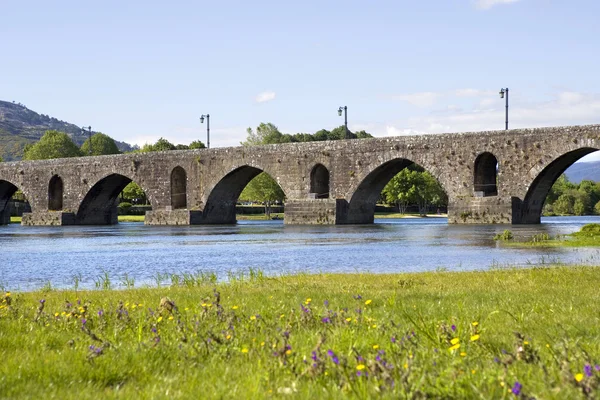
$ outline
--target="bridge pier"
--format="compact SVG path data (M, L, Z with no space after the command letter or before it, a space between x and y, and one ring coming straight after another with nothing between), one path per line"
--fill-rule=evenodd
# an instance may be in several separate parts
M287 200L285 204L284 223L291 225L313 225L317 224L326 225L330 225L338 223L337 219L338 213L337 209L340 200L330 199L296 199L294 200Z
M453 199L449 197L448 212L448 223L459 224L509 224L513 223L513 198L500 196L491 196L489 197L466 197Z
M72 225L76 225L76 221L75 214L71 212L55 211L46 211L40 212L23 213L21 225L26 226L49 226Z
M144 221L145 225L192 225L216 223L219 222L206 222L203 211L180 209L176 209L174 210L155 210L146 212ZM235 215L232 223L228 220L223 220L222 224L235 224Z

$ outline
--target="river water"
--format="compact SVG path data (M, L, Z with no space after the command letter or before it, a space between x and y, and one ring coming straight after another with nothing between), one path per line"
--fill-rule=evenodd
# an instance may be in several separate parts
M13 224L0 227L0 290L27 291L50 286L54 288L73 288L77 279L80 288L94 288L108 276L114 287L125 286L124 275L133 280L135 287L158 284L157 274L215 273L219 279L226 279L230 274L255 268L267 275L330 272L417 272L443 269L452 271L540 265L557 262L567 263L600 264L600 249L550 248L505 248L492 239L495 234L509 228L517 238L528 238L537 233L546 232L552 235L575 232L585 223L600 222L600 217L551 217L542 219L542 225L448 225L446 218L400 219L378 219L374 225L348 226L286 226L280 221L242 221L230 226L198 226L172 227L146 226L141 223L122 223L112 226L25 227Z

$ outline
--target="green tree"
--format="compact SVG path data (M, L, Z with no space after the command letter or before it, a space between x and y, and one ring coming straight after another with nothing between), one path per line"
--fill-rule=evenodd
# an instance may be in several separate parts
M401 214L405 214L408 205L416 201L416 196L414 190L414 179L415 177L414 172L406 168L391 179L382 191L382 193L388 203L397 205L398 210Z
M388 204L396 204L400 213L404 214L408 206L412 204L418 205L420 215L426 215L428 205L444 206L447 205L447 196L440 184L432 175L423 171L419 166L410 166L403 170L391 179L381 192Z
M244 146L249 146L269 144L284 143L291 142L289 136L284 136L274 124L270 123L262 123L255 129L257 130L252 130L252 128L247 128L247 136L246 141L240 143Z
M143 152L166 151L175 150L176 146L165 139L161 137L155 144L146 144L138 151Z
M199 149L206 148L205 144L201 141L199 140L195 140L197 141L192 141L189 146L189 149Z
M39 141L34 144L25 146L23 158L25 160L36 160L62 158L77 157L82 155L80 150L66 133L55 131L57 130L47 130Z
M276 201L283 201L285 197L284 192L274 179L266 173L262 172L253 179L244 189L240 195L239 199L245 201L257 201L265 204L265 213L269 219L270 218L271 210L271 204Z
M100 155L121 154L114 140L110 137L102 133L96 133L85 141L82 145L80 150L83 155L92 155L96 156ZM91 141L91 154L90 153L90 139Z
M122 201L125 201L134 204L147 204L147 198L145 192L141 188L141 187L134 182L130 182L122 191L121 196Z

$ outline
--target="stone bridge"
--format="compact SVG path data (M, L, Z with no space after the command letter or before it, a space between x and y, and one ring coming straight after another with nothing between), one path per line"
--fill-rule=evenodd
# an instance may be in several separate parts
M277 181L286 195L284 222L288 224L364 224L373 222L375 205L382 189L392 177L414 161L435 176L448 194L449 223L539 223L543 204L549 189L562 172L578 159L600 148L600 125L589 125L500 131L392 137L355 140L332 141L115 155L34 161L0 162L0 223L9 222L8 200L19 188L30 202L32 212L23 216L22 225L113 224L117 222L117 196L129 182L134 181L145 191L153 209L146 214L146 225L202 224L235 224L235 204L242 190L260 171L265 171Z

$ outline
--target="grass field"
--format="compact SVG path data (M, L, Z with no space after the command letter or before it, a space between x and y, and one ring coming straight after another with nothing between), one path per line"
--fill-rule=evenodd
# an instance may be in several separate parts
M229 283L217 283L212 275L171 276L169 287L135 288L132 280L127 290L115 290L107 276L103 281L104 290L90 291L45 291L3 294L0 309L0 398L8 398L222 398L372 398L539 398L564 399L597 397L600 374L600 268L576 266L452 273L323 275L267 277L255 269L244 275L231 276Z

